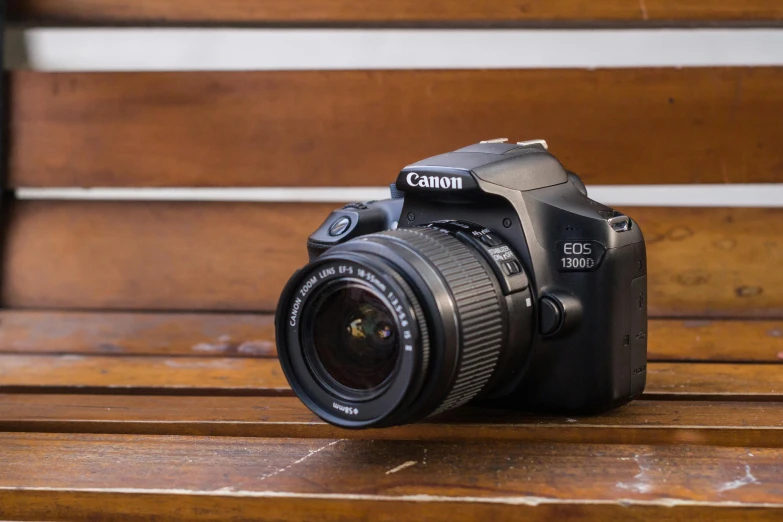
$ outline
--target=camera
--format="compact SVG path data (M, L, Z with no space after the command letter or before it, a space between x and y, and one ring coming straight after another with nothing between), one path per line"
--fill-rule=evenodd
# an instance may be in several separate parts
M641 229L630 217L590 199L582 181L549 153L543 139L512 144L501 138L475 144L403 167L391 189L391 199L349 204L332 212L307 241L310 262L292 276L281 294L275 322L278 356L293 391L312 411L327 422L346 428L384 427L417 421L467 403L532 412L577 415L598 412L622 405L643 393L646 376L647 328L646 252Z

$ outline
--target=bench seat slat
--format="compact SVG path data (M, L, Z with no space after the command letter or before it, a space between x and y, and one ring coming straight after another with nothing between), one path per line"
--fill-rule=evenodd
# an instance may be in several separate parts
M431 495L396 497L368 495L299 495L286 492L253 494L227 491L214 494L190 494L180 491L167 492L149 491L90 491L24 488L2 491L4 497L0 504L0 513L17 518L35 516L41 519L77 521L141 519L146 520L201 520L217 522L225 519L227 513L241 520L272 519L282 521L308 521L340 522L351 519L391 522L399 520L420 520L452 522L472 522L476 520L515 520L521 518L533 522L569 519L600 522L626 519L631 515L634 521L687 520L709 520L714 522L744 520L750 515L758 522L779 522L782 514L779 504L728 502L696 502L665 499L640 501L562 500L524 496L497 499L491 498L462 497L454 499Z
M60 311L0 310L0 353L110 355L169 355L237 357L275 357L273 316L268 314L96 312ZM743 320L702 320L650 319L648 358L655 361L783 362L783 321Z
M322 422L295 397L204 397L64 395L0 394L0 431L226 436L383 439L398 440L450 440L461 441L510 440L532 442L627 444L704 444L713 445L783 447L783 402L724 402L639 400L617 410L590 417L539 417L508 411L471 407L465 407L422 423L379 430L343 430Z
M178 395L290 395L291 391L276 359L231 358L204 358L149 356L125 357L110 356L48 355L0 355L0 392L99 393L173 394ZM652 398L764 400L773 401L783 398L783 368L777 364L666 363L656 362L648 364L648 379L645 393Z
M84 519L101 509L103 517L132 510L137 517L154 513L163 518L173 508L180 516L198 509L212 518L229 514L237 518L271 518L283 520L345 519L348 514L371 513L384 518L399 514L404 502L416 508L416 519L475 520L476 511L560 518L566 513L579 514L582 519L597 519L616 506L627 516L636 514L636 506L641 504L640 518L687 515L688 509L698 507L702 515L745 505L782 514L780 491L783 483L783 448L743 448L685 445L520 444L513 441L458 442L331 439L275 439L58 434L0 434L0 451L5 459L0 481L0 514L9 519L26 508L25 517L55 515L66 519ZM197 498L182 499L185 494L207 497L212 505L196 504ZM313 518L309 501L317 501L323 512ZM172 497L177 496L179 507L172 506ZM86 492L95 502L84 502Z
M126 355L184 355L196 357L275 357L273 314L223 313L175 313L0 310L0 353L24 353ZM765 328L770 331L783 327L783 322L763 322L757 326L754 321L746 333L761 340ZM741 331L747 330L740 326Z

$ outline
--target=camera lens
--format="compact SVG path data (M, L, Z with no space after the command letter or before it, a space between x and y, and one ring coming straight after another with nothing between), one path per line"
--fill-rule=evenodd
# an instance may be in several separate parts
M378 293L359 284L342 282L337 284L321 297L312 310L312 326L306 329L306 349L313 360L310 365L324 372L319 377L338 390L342 387L355 391L370 391L378 388L392 376L400 354L399 340L393 317L393 312Z
M379 427L413 422L458 406L505 383L510 368L519 368L517 356L524 358L528 348L524 340L515 337L516 346L509 350L509 307L494 269L479 250L486 248L466 235L464 228L435 224L428 227L403 228L365 236L334 246L292 277L282 294L276 317L276 333L280 363L294 392L314 412L328 422L348 428ZM515 321L527 325L532 319L532 308L515 310Z

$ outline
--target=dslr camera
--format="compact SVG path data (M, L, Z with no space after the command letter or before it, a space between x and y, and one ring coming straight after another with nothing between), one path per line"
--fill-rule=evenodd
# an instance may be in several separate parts
M647 310L645 242L638 226L630 217L590 199L580 177L564 168L541 139L513 144L499 138L419 161L402 169L391 189L391 199L349 204L332 212L307 241L310 263L294 274L282 292L276 316L277 349L282 368L295 394L316 414L329 423L346 428L384 427L414 422L473 401L481 405L541 413L588 414L619 406L642 394L646 380Z

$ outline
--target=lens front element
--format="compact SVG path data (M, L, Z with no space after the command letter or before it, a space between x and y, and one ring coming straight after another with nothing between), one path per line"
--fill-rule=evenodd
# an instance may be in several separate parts
M310 356L314 356L314 364L324 373L320 377L351 390L370 391L380 387L393 375L400 353L400 345L391 310L374 291L355 283L341 283L320 299L313 311L312 329L304 334L310 338L304 343L311 346Z

